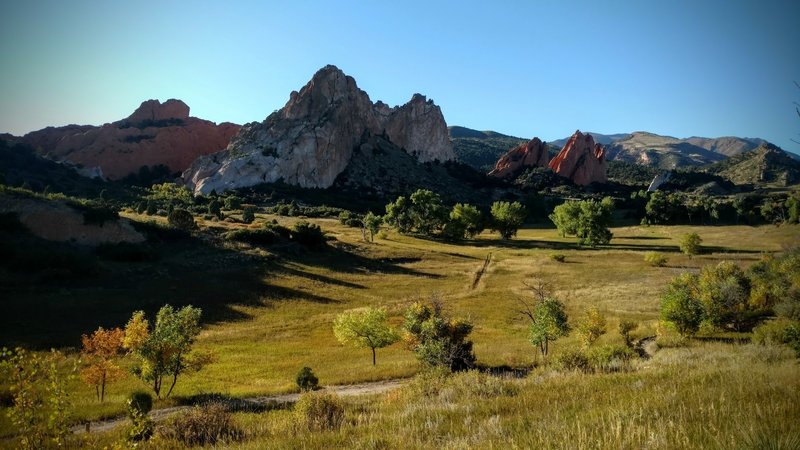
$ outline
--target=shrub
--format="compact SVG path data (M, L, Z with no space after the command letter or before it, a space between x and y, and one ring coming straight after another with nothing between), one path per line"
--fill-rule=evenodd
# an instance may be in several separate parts
M679 333L683 336L691 335L697 332L704 317L704 312L703 305L697 297L697 276L688 273L684 273L670 282L662 296L661 305L661 318L674 326Z
M573 349L571 350L567 350L558 355L556 362L557 366L563 370L570 371L591 372L591 366L588 356L580 349Z
M360 228L362 225L362 220L360 216L349 211L343 211L337 216L341 224L349 227Z
M248 224L252 223L255 219L255 215L256 209L254 206L247 206L243 208L242 217L242 221L247 224Z
M299 422L312 431L334 430L340 428L344 421L345 408L341 399L336 395L332 393L322 392L314 393L310 392L302 395L295 406L295 413Z
M752 342L762 345L787 345L793 349L800 358L800 323L785 319L776 319L764 323L753 329Z
M168 221L169 225L177 229L188 231L192 230L196 228L194 218L190 212L184 209L174 208L168 215Z
M645 262L649 264L654 267L665 267L668 261L668 258L662 254L658 252L647 252L644 257Z
M627 368L630 361L634 356L633 350L625 346L615 345L604 345L591 350L588 355L590 364L595 371L604 372L615 372L623 370Z
M702 240L698 234L694 232L684 235L681 239L679 245L680 250L691 258L691 257L700 253Z
M303 367L298 373L296 377L296 382L302 391L306 391L315 390L318 388L318 379L310 367Z
M551 260L562 263L566 261L566 255L562 253L555 253L550 255Z
M242 200L239 197L235 196L230 196L225 198L224 203L224 207L229 210L236 210L240 209L242 204Z
M292 229L290 237L291 240L309 248L314 249L320 249L326 246L326 238L324 233L318 225L310 223L306 221L301 221L296 223Z
M441 304L436 297L429 305L418 302L411 305L404 314L404 339L408 348L412 350L420 361L428 367L446 367L452 371L472 368L476 359L473 351L473 343L467 339L473 328L472 323L465 319L448 317L444 312Z
M179 415L168 424L161 432L165 438L177 440L189 447L213 445L239 440L243 437L243 433L235 424L232 419L231 414L223 404L215 402L191 408L188 412Z
M142 391L135 391L127 398L127 409L128 415L131 420L131 426L128 431L127 438L129 442L135 443L148 440L152 437L154 430L154 424L148 415L152 408L153 401L152 397L149 393Z
M222 218L221 206L220 202L216 199L214 199L209 202L207 210L208 214L215 216L219 218Z
M591 307L586 312L586 316L578 325L577 330L583 341L584 345L590 346L599 339L599 337L606 333L606 327L607 323L605 318L596 307Z
M264 228L260 229L239 229L228 232L224 236L226 240L243 242L255 245L271 245L279 241L281 237L277 232L269 228Z

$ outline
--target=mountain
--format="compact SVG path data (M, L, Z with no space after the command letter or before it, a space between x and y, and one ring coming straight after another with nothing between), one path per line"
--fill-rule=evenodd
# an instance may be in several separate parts
M84 174L104 177L110 179L120 179L145 167L164 165L173 173L183 171L199 156L216 152L225 148L232 136L236 134L240 127L230 123L217 124L190 116L188 106L180 100L170 99L163 103L156 100L145 101L128 118L100 126L69 125L62 127L50 127L29 133L13 141L31 146L40 155L58 162L68 162L81 168Z
M673 169L679 167L703 165L723 160L727 156L677 138L644 132L635 132L630 135L609 145L608 150L608 159L651 166L663 169Z
M604 145L608 145L625 138L629 137L631 133L622 133L612 134L608 135L599 133L589 132L585 134L587 134L593 137L595 143ZM553 145L562 148L569 141L570 137L560 139L549 142Z
M764 187L770 186L783 187L800 183L800 162L793 158L786 152L776 146L765 142L752 151L744 152L712 165L705 168L707 172L720 175L739 185L748 184Z
M752 150L758 146L766 143L765 140L758 138L749 138L727 137L713 138L691 137L684 140L685 142L728 157L736 155Z
M490 171L499 158L511 149L527 143L526 139L506 135L492 131L480 131L458 126L452 126L448 128L457 160L485 173Z
M284 107L268 116L263 122L245 125L224 151L198 158L182 176L186 185L196 193L204 194L277 181L306 188L326 188L332 186L337 177L348 167L356 149L374 137L380 136L415 158L417 162L448 161L456 159L440 107L417 93L404 105L392 108L381 102L373 103L365 92L358 88L354 79L331 64L317 71L309 82L298 92L293 92Z

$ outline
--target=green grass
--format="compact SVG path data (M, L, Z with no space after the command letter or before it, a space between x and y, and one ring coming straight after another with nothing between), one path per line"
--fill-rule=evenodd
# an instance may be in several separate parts
M319 219L314 221L336 239L330 250L316 254L291 245L277 251L224 242L215 235L245 225L211 221L204 240L158 244L161 259L155 262L104 263L105 270L90 281L48 284L33 288L5 288L9 314L3 322L2 341L38 346L78 347L80 335L100 327L123 326L132 311L143 308L152 312L163 304L194 304L203 308L205 324L195 347L215 353L215 361L199 373L180 378L172 400L157 404L162 407L203 392L247 396L295 391L294 376L303 365L312 367L323 385L407 377L420 370L412 354L399 344L377 351L377 366L372 367L370 351L339 346L332 333L333 318L343 310L364 306L385 306L394 325L401 325L403 309L414 300L438 292L451 313L473 319L475 350L480 365L524 367L541 362L527 340L527 326L517 313L518 299L530 297L523 282L535 279L545 280L565 303L572 322L592 304L609 318L609 331L599 343L620 342L615 329L620 319L633 319L641 324L634 336L655 335L660 291L669 279L684 270L694 270L727 258L745 266L757 261L763 252L777 252L799 234L800 226L660 227L616 227L611 245L583 250L551 229L522 229L513 241L500 241L496 235L482 234L476 240L457 245L389 233L371 244L362 241L360 230L340 225L336 219ZM590 411L564 402L540 431L536 398L553 390L573 390L571 376L541 384L535 380L550 377L545 369L521 382L525 394L492 402L498 409L460 427L465 434L476 424L501 422L503 434L481 438L477 445L488 447L512 433L523 448L537 441L547 429L587 443L601 426L628 426L626 411L644 407L645 395L639 401L613 392L636 382L634 373L580 378L584 397L614 397ZM76 420L122 414L124 395L145 385L131 375L108 387L106 403L97 404L92 390L76 381L71 387ZM391 408L369 413L381 424L394 423L381 435L379 425L355 433L359 446L370 447L365 439L387 439L404 432L403 417L409 417L409 431L419 432L416 413L405 413ZM679 360L675 367L646 373L655 388L670 389L682 398L705 388L697 381L708 375L670 380L682 371ZM678 251L678 238L690 231L697 231L710 251L690 259ZM441 413L431 427L434 436L448 435L450 424L467 420L461 410ZM642 260L647 251L656 251L669 255L668 267L652 267ZM345 433L308 437L308 447L349 437ZM647 408L641 410L640 438L655 429ZM758 391L739 393L769 413L777 411L766 400L758 402ZM579 345L574 335L555 341L553 353ZM474 290L472 281L490 252L493 258ZM472 436L443 439L452 447L469 446ZM257 222L275 219L289 227L298 219L258 215ZM706 417L691 404L680 410L688 417ZM550 257L555 250L566 255L566 263L553 262ZM411 446L439 446L432 442L411 440ZM588 428L565 429L569 419ZM2 418L0 435L13 432ZM767 378L766 385L781 384L780 379ZM787 362L781 373L798 369ZM656 411L679 404L666 401ZM716 353L724 354L724 347L713 347ZM284 411L273 412L278 422ZM523 406L533 412L519 414Z

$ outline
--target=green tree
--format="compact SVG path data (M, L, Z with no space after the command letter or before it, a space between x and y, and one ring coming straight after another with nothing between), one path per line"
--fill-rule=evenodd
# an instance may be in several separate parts
M578 333L581 337L585 346L590 346L599 339L599 337L606 333L607 320L596 307L589 307L586 312L586 316L579 322L577 329Z
M374 236L379 232L381 224L383 223L383 217L373 214L370 210L364 217L362 221L364 230L369 233L369 238L370 242L374 242Z
M350 310L338 315L334 322L333 330L336 337L340 343L357 347L370 348L372 352L372 363L376 365L376 349L385 347L394 343L399 339L398 333L386 323L387 315L384 308L369 308Z
M443 204L440 196L432 191L428 190L419 189L410 196L412 205L411 210L411 216L413 221L414 227L418 233L429 236L440 230L445 223L447 216L447 211Z
M255 215L256 209L254 206L249 205L243 208L242 217L242 222L248 224L252 223L255 219Z
M302 367L296 376L296 383L302 391L309 391L317 389L318 385L318 378L310 367Z
M445 226L445 233L449 238L459 240L465 237L472 238L483 231L483 223L482 216L477 207L467 204L457 203L449 213L449 220Z
M599 202L594 200L576 201L567 202L556 207L550 217L562 236L575 235L580 245L594 246L608 243L613 236L609 228L613 211L613 201L609 196Z
M699 254L701 250L702 239L700 237L696 232L692 232L684 235L681 239L679 245L680 250L691 258L695 255Z
M145 381L150 383L155 395L160 399L164 380L171 378L171 383L165 397L169 397L181 374L198 370L210 361L209 355L191 353L195 338L200 332L201 309L189 305L177 310L166 304L157 313L155 324L151 329L143 311L137 311L126 325L124 345L138 357L140 364L135 373Z
M673 325L678 332L683 336L691 335L697 332L704 317L704 312L703 305L698 298L697 291L697 286L698 278L694 275L685 273L671 280L661 298L661 316L663 320Z
M215 198L209 202L208 207L208 214L213 215L221 219L223 218L220 202Z
M399 196L394 203L392 202L386 205L386 214L384 218L384 222L391 227L395 228L399 233L408 233L413 229L414 223L411 210L412 204L405 196Z
M419 302L412 304L405 312L404 334L403 338L408 348L412 349L420 361L427 366L436 367L443 367L453 370L463 370L473 367L475 360L472 342L467 339L473 328L471 322L465 319L451 318L444 314L440 301L434 297L430 305Z
M498 201L493 203L491 208L492 222L492 230L500 233L502 239L510 239L517 234L518 230L524 222L527 212L523 205L518 202L509 203L511 202Z
M715 326L726 328L732 328L738 331L745 323L751 319L751 313L755 312L750 306L749 302L750 292L750 282L740 267L731 261L724 261L715 266L707 266L703 267L697 283L698 298L703 305L706 319Z
M555 298L549 297L537 303L534 307L530 317L531 321L529 332L529 340L534 346L538 346L542 355L546 357L549 351L549 343L556 340L560 337L565 336L569 333L568 317L565 310L564 304Z

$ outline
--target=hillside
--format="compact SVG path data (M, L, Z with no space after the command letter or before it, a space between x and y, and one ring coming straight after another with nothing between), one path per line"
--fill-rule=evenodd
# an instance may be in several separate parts
M714 152L674 137L657 135L652 133L642 132L634 132L628 137L615 142L608 146L608 159L617 160L656 167L662 169L673 169L679 167L703 165L725 159L725 155Z
M755 150L740 154L707 167L706 170L712 173L721 175L737 184L750 184L762 187L770 186L783 187L800 183L800 162L776 146L767 143L761 145Z
M452 126L448 128L457 160L474 168L484 173L488 173L492 169L499 158L511 149L527 143L527 139L510 136L492 131L480 131L458 126Z

